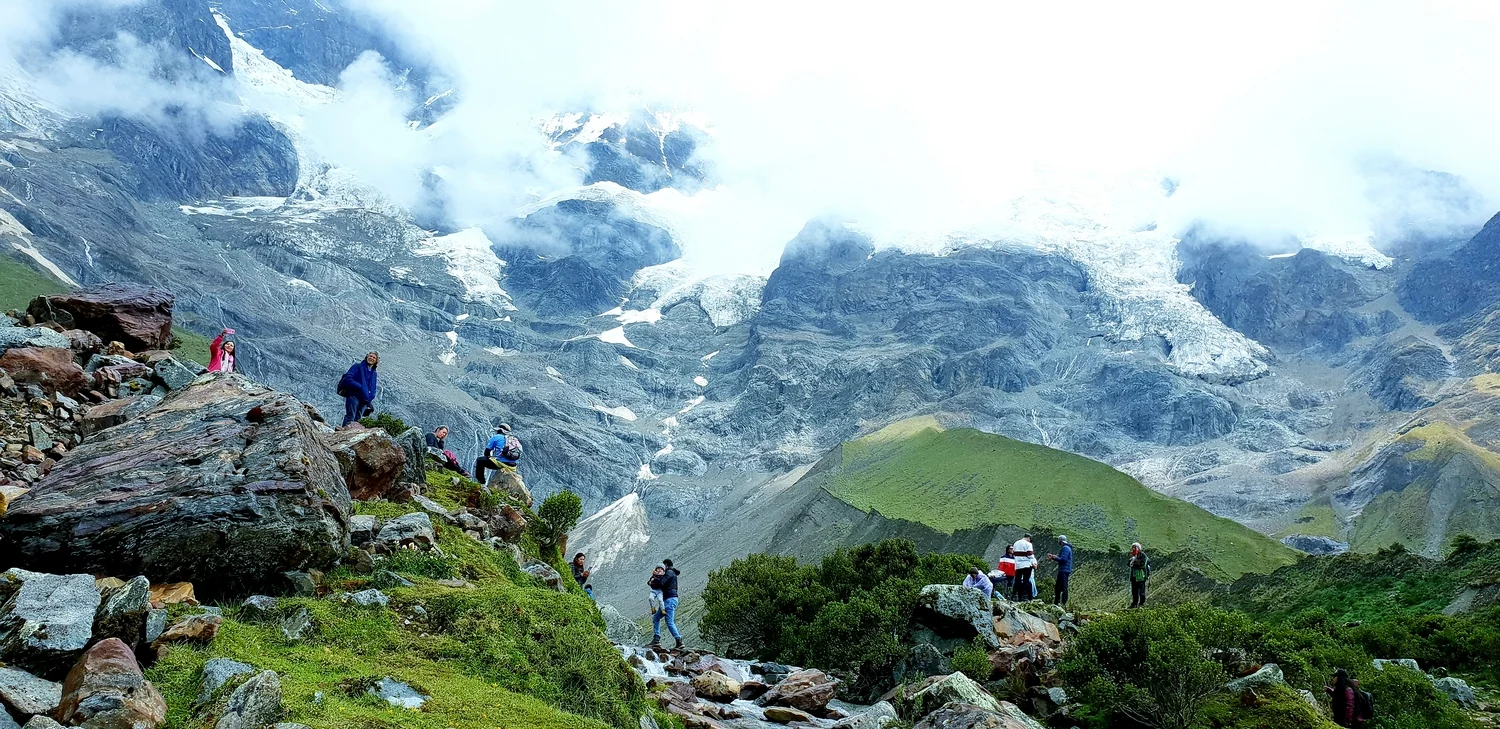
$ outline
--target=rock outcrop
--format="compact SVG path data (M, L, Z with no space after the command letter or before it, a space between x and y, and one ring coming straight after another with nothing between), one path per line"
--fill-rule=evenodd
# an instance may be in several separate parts
M10 504L0 532L13 563L32 569L54 572L83 571L106 574L144 574L155 581L192 580L202 589L264 584L288 570L331 566L347 551L350 499L336 460L305 406L296 399L234 375L201 379L138 417L100 433L83 443L31 491Z
M145 678L133 652L120 640L112 638L100 642L88 650L69 673L63 687L63 697L55 715L62 724L90 729L153 729L164 723L167 709L163 696Z
M132 351L169 348L172 337L172 313L175 297L165 290L126 284L105 284L69 293L38 297L31 302L27 312L39 322L52 322L66 329L85 329L108 341L118 341Z
M75 364L73 350L66 348L14 348L5 351L0 357L0 367L17 382L35 384L48 394L59 392L69 396L75 396L88 387L89 381L82 368Z
M350 495L354 500L371 500L381 498L403 501L410 497L397 498L397 484L405 471L407 456L405 451L386 431L375 428L368 429L352 425L326 436L337 459Z

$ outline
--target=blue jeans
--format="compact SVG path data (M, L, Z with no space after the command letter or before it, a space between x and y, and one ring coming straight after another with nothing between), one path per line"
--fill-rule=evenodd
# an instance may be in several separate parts
M679 600L676 596L664 599L664 611L653 613L653 636L660 637L660 622L665 618L669 632L675 639L680 640L681 636L675 622L675 615Z
M342 425L346 426L355 421L365 416L367 412L373 409L370 403L357 396L345 396L345 416Z

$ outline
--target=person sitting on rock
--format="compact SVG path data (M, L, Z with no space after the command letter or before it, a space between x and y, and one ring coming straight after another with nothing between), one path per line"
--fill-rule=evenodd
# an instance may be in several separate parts
M236 372L236 343L232 340L226 340L226 338L235 334L235 330L231 328L225 328L210 344L210 362L207 369L211 372L228 374Z
M499 469L503 467L516 468L523 453L522 445L518 438L511 434L510 425L503 423L495 427L495 431L488 441L482 455L475 462L475 480L482 484L486 483L484 471Z
M572 560L571 566L574 579L581 587L586 585L592 573L585 568L585 554L579 551Z
M351 366L339 382L337 390L339 395L345 399L346 410L342 425L346 426L374 412L373 403L378 391L378 369L379 357L377 352L371 351L360 361Z
M430 455L442 463L445 468L467 477L469 473L462 468L455 454L445 448L445 440L450 430L448 426L443 425L438 427L431 433L425 435L426 446Z
M964 587L978 590L987 600L993 596L994 589L993 585L987 576L978 567L970 567L966 578L963 583Z

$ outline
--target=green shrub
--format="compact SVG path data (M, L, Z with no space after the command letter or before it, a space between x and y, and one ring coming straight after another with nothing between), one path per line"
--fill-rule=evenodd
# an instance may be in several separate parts
M1262 692L1246 692L1238 696L1226 696L1217 698L1206 705L1202 713L1201 726L1205 729L1337 729L1335 725L1316 708L1308 703L1291 688L1278 687Z
M582 515L582 499L572 492L564 490L550 496L543 502L536 515L528 524L528 529L543 547L555 547L565 540L568 532L575 526Z
M1389 665L1383 670L1368 669L1354 675L1362 680L1360 688L1372 694L1375 704L1375 717L1370 725L1370 729L1476 729L1476 723L1445 695L1436 690L1426 675L1398 666Z
M397 436L409 429L408 425L400 418L388 412L380 412L370 417L363 418L358 421L363 427L384 430L393 437Z
M968 645L962 646L956 650L952 659L952 665L955 670L963 673L977 682L984 683L988 682L993 671L989 656L988 646L981 640L977 638Z

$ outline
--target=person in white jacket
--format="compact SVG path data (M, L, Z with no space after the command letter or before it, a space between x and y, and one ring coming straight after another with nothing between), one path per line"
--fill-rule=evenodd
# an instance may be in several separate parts
M1026 534L1020 540L1016 541L1012 547L1016 564L1016 572L1013 590L1013 599L1018 602L1028 601L1035 598L1035 591L1033 576L1037 563L1030 533Z
M963 583L964 587L978 590L988 599L993 596L994 589L993 584L987 576L977 567L971 567L968 574Z

